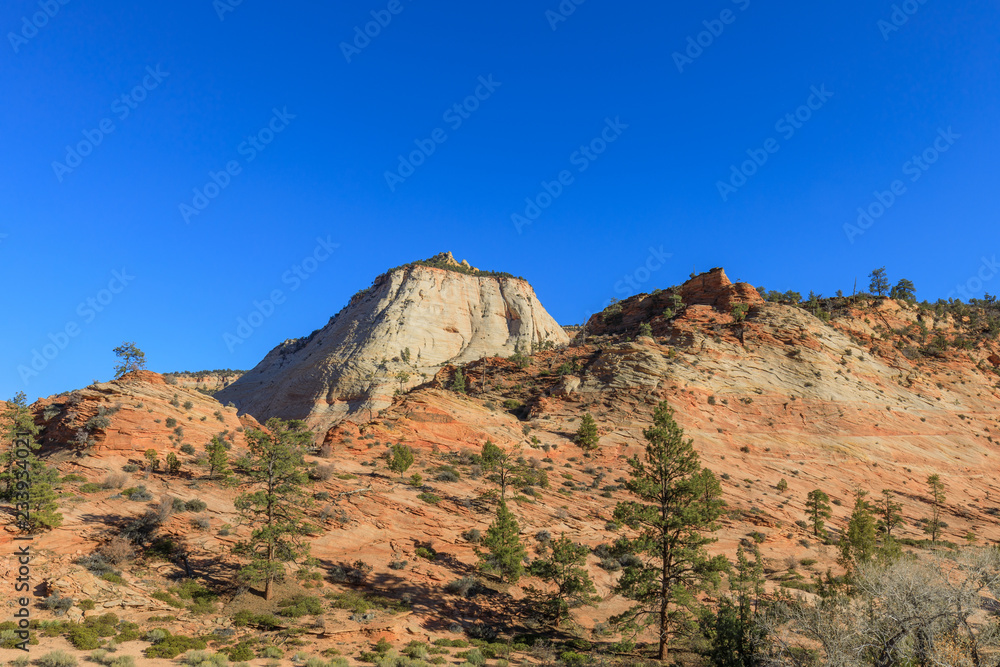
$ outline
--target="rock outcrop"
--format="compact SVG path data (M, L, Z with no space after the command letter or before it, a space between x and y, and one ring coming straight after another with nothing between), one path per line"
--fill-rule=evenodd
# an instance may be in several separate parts
M108 383L97 383L76 391L43 399L32 406L42 430L39 439L44 445L56 445L64 451L75 450L81 454L131 458L141 461L145 450L154 449L162 459L170 452L178 453L183 442L191 444L199 450L214 436L224 432L231 443L241 446L244 442L243 428L259 426L251 417L238 418L235 409L223 407L216 399L201 392L179 386L171 377L140 369ZM194 457L182 456L185 463Z
M458 365L489 356L510 356L518 350L530 352L533 347L565 344L570 339L543 307L527 281L504 274L481 272L445 253L430 260L400 267L378 277L371 287L354 296L348 305L325 326L303 339L288 340L274 348L256 367L216 395L224 403L230 401L262 422L271 417L305 419L311 426L324 429L355 413L367 415L390 404L393 394L430 380L444 365Z
M762 304L764 300L754 287L746 283L732 283L728 278L722 268L713 268L709 272L698 275L684 283L679 290L685 305L708 305L724 312L729 312L734 304L744 304L752 306Z

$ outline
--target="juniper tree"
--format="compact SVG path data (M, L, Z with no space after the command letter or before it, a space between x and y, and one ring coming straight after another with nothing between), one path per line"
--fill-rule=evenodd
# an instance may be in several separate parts
M124 342L120 347L114 348L113 352L119 359L119 363L114 367L115 379L119 378L128 373L146 368L145 354L138 348L134 342Z
M18 514L15 521L23 532L32 533L57 527L62 524L63 516L59 513L55 488L59 481L57 469L47 465L37 455L40 445L35 437L40 433L29 410L24 392L18 392L7 404L0 416L0 482L2 486L2 497L13 505Z
M400 477L410 468L414 461L414 454L411 448L401 443L391 446L391 448L388 466L389 470L399 473Z
M529 569L531 574L555 587L554 591L546 593L529 588L529 595L534 598L542 615L556 627L560 626L563 618L567 616L570 609L586 605L593 605L600 600L586 567L586 560L591 550L584 545L575 543L563 533L559 538L549 543L549 547L546 554L532 561Z
M932 474L927 479L932 501L932 517L925 523L924 532L931 535L932 542L936 541L942 527L941 516L941 507L945 501L944 485L938 474Z
M575 441L584 451L588 452L598 448L599 440L598 430L596 422L590 413L586 413L583 417L575 437Z
M516 518L508 508L505 500L501 499L494 519L482 540L485 551L477 549L481 568L495 571L503 582L516 583L520 578L524 570L523 561L528 554L520 539L520 530Z
M683 430L673 418L673 412L665 401L654 410L653 425L642 432L647 441L644 459L636 455L629 460L630 478L624 486L639 500L618 502L614 512L616 522L631 529L634 535L618 539L618 547L637 557L625 565L614 591L637 604L612 619L614 624L633 636L649 626L654 627L659 639L658 659L667 660L670 641L676 637L688 635L696 628L695 618L701 607L697 595L718 582L720 572L728 570L728 563L723 556L709 557L705 547L716 540L704 534L718 529L717 521L724 507L717 486L708 484L691 439L685 439Z
M273 584L284 579L284 563L298 560L309 555L305 538L313 529L302 510L311 502L306 487L308 480L303 455L313 436L303 421L272 418L267 421L266 430L252 429L246 432L249 453L238 464L247 477L246 484L252 489L236 497L235 505L242 518L252 528L249 540L239 542L233 549L236 555L249 561L239 572L240 580L252 585L263 585L265 599L270 600L273 594Z
M826 493L818 489L808 492L805 505L806 509L806 513L810 520L811 527L816 537L825 537L826 533L824 519L828 519L833 515L829 504L830 498Z

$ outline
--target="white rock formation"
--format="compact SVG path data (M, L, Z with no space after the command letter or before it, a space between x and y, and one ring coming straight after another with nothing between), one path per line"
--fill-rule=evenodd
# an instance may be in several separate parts
M419 265L406 266L379 276L370 288L354 296L348 305L324 327L305 338L286 341L273 349L256 367L215 396L224 403L230 401L262 422L271 417L304 419L319 432L359 411L361 417L390 404L393 392L430 380L443 365L465 363L489 356L507 356L547 341L557 345L568 343L569 337L540 304L531 286L523 278L460 272L476 270L445 253L432 259L439 264L461 267L458 271Z

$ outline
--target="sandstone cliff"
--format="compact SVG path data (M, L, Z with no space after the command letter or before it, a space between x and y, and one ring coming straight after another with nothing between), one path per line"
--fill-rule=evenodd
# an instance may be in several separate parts
M388 406L394 393L416 386L433 377L445 365L458 365L489 356L507 356L542 345L563 345L569 337L544 309L527 281L507 275L481 272L445 253L429 261L446 269L421 263L400 267L378 277L371 287L354 296L348 305L322 328L305 338L285 341L272 350L256 367L216 395L224 403L230 401L262 422L273 416L302 419L321 430L362 409L366 413Z

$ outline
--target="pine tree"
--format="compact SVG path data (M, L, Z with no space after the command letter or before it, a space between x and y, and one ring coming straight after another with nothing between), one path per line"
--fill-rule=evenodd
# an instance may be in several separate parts
M586 568L586 560L591 551L588 547L574 542L563 534L559 538L551 542L548 553L544 556L533 561L530 567L530 573L555 587L555 591L547 593L530 588L528 594L535 599L541 614L556 627L560 626L563 618L567 616L570 609L585 605L594 605L600 598Z
M873 294L879 296L884 296L889 289L889 283L885 267L881 267L872 271L869 275L870 279L869 291Z
M870 562L876 556L876 535L875 520L869 503L865 499L868 492L858 489L855 493L855 500L854 505L847 529L840 540L841 558L841 563L849 573L854 570L856 566Z
M7 402L6 407L0 415L0 481L3 485L2 494L3 498L13 504L17 511L16 522L23 533L34 533L57 527L62 524L63 516L59 513L55 487L59 481L58 470L47 465L37 455L40 446L36 438L39 431L27 406L26 397L22 391Z
M696 628L695 617L702 607L696 595L718 582L719 573L730 569L724 556L709 557L705 547L716 540L704 534L718 529L717 521L724 507L716 486L708 485L691 439L684 440L684 431L673 418L673 412L665 401L655 409L653 425L643 432L647 444L644 460L637 456L629 459L630 478L624 486L640 500L619 502L614 511L615 521L638 532L632 537L618 539L619 548L638 557L624 567L614 591L638 604L610 620L623 631L634 635L651 625L655 627L659 640L658 658L667 660L669 644L673 638L690 634Z
M754 544L754 564L749 563L742 546L737 547L737 571L730 575L730 596L721 599L715 621L714 635L710 658L714 667L756 667L763 664L767 634L760 622L761 604L764 592L764 578L761 553Z
M575 441L584 451L588 452L598 448L599 440L598 430L596 422L590 413L586 413L582 419L578 430L575 437Z
M879 531L883 532L886 538L891 538L892 530L896 527L905 525L901 514L902 504L893 501L894 496L892 491L888 489L883 489L881 493L881 499L876 509L878 517L878 522L877 527Z
M114 367L115 376L115 380L130 372L146 368L145 354L138 348L134 342L125 342L118 347L114 348L113 352L119 359L119 363Z
M389 470L399 473L400 477L410 468L414 461L414 454L411 448L401 443L392 446L388 466Z
M284 578L284 563L299 560L309 555L305 537L314 529L307 521L303 510L309 503L310 497L305 488L308 482L303 454L313 435L302 421L272 418L267 421L266 430L253 429L246 432L249 453L239 464L248 477L246 484L253 489L237 497L235 507L252 529L250 540L237 543L233 550L235 554L251 561L239 571L241 580L253 585L264 585L264 598L270 600L273 594L273 583Z
M932 501L932 515L925 525L924 532L931 535L932 542L936 541L942 527L941 516L941 507L945 501L944 485L938 474L932 474L927 479Z
M209 479L215 479L228 480L231 474L226 446L222 439L218 436L213 436L211 442L205 446L205 450L208 456L209 474Z
M807 493L806 508L806 513L809 518L815 537L825 537L826 533L824 519L829 519L832 515L831 508L829 504L830 498L826 493L818 489Z
M171 474L175 474L179 472L181 467L181 462L174 452L169 452L166 457L166 465L168 470Z
M503 582L516 583L520 578L524 570L523 561L528 554L519 538L520 529L515 516L509 510L505 501L501 500L494 520L481 541L487 552L477 550L481 568L496 571Z
M890 293L891 298L900 300L913 301L915 298L915 288L914 284L911 280L903 278L899 280Z

